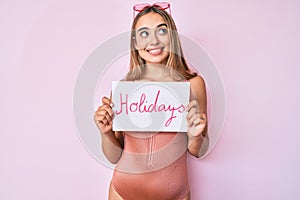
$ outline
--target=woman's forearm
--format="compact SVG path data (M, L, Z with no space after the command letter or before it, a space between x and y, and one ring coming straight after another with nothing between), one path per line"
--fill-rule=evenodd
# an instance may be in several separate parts
M207 134L204 138L201 134L200 136L194 137L188 137L188 151L194 156L198 158L203 156L207 151L208 150L209 140L208 135Z
M106 134L101 133L102 143L102 148L103 152L106 157L111 163L116 164L120 158L123 150L122 146L119 141L115 136L114 132L112 130L110 133L106 133Z

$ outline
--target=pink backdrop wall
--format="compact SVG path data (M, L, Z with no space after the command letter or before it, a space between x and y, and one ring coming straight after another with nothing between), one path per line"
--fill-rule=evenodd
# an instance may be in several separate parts
M236 0L222 1L193 1L170 1L173 16L181 33L194 39L204 47L214 61L223 79L226 95L226 118L221 138L211 153L204 159L189 158L191 191L194 199L213 200L225 199L230 200L299 199L300 171L300 149L299 102L300 98L299 81L300 23L300 2L296 0L280 1L240 1ZM112 170L100 164L88 154L78 138L73 120L72 101L75 80L82 64L92 50L112 36L128 30L132 21L132 5L141 1L91 1L19 0L19 1L0 1L0 78L1 100L0 125L0 199L6 200L29 199L67 199L80 200L84 199L97 200L107 198L108 184L112 175Z

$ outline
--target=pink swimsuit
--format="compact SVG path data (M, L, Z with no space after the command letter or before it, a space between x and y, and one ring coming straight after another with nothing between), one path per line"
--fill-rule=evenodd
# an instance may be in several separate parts
M123 133L124 141L124 150L114 172L112 180L112 184L114 188L124 200L154 200L181 200L187 196L189 192L189 188L186 163L187 151L187 139L186 134L182 133L137 133L128 132Z

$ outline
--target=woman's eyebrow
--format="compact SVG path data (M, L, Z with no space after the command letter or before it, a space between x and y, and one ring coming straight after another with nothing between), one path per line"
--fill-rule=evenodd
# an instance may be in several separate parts
M142 30L147 29L148 30L150 28L147 27L144 27L140 28L136 31L139 32Z
M140 32L142 30L146 30L144 29L149 30L149 28L147 27L142 27L138 29L137 32ZM162 23L162 24L157 25L157 29L158 28L162 26L166 26L167 28L167 24L166 23Z
M157 25L157 27L166 26L167 28L167 24L166 23L162 23L162 24Z

